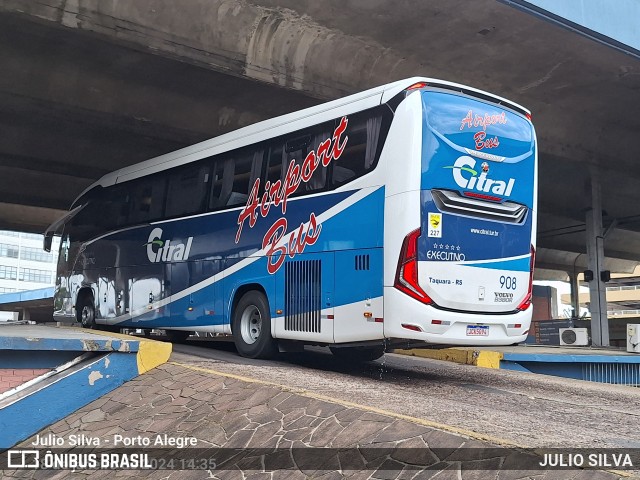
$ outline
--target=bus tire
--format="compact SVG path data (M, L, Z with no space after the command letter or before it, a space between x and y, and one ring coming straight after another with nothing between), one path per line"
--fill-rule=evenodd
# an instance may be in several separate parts
M271 320L268 300L262 292L254 290L244 294L239 301L234 310L232 329L235 346L240 355L249 358L273 358L278 351L277 342L271 335Z
M193 333L189 331L177 330L173 330L167 329L169 330L165 330L165 334L168 340L172 343L180 343L184 341Z
M98 329L95 319L95 308L92 295L88 294L84 294L79 297L76 305L77 319L83 328L94 329Z
M337 358L342 360L356 363L376 360L381 357L382 357L385 352L385 348L382 344L381 346L369 347L330 347L332 354Z

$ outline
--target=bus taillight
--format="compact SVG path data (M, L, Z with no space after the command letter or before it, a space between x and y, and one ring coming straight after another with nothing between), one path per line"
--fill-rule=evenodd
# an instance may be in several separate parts
M406 89L407 91L412 90L414 90L424 88L428 86L428 83L426 82L419 82L412 85Z
M529 308L532 302L533 278L534 274L535 254L535 246L531 245L530 270L529 282L527 295L517 308L520 311L524 311Z
M500 197L483 194L472 192L471 192L466 191L462 194L467 197L476 198L483 200L494 202L502 202L503 198Z
M432 304L433 300L423 291L418 282L417 242L421 233L421 229L416 229L407 235L403 242L399 258L394 287L406 294L419 301L426 304Z

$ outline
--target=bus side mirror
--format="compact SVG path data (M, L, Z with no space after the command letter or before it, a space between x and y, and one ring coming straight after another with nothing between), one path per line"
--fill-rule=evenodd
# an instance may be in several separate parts
M53 235L53 232L45 232L43 243L43 248L46 252L50 252L51 251Z

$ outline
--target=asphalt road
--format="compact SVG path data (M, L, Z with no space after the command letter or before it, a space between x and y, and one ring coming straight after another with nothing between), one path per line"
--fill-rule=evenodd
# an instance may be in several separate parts
M493 437L505 444L532 447L640 448L640 388L609 385L510 371L487 369L395 354L386 354L376 362L348 365L333 357L327 349L313 348L299 354L284 354L274 361L252 360L238 356L231 342L191 340L175 346L171 360L311 391L321 395L423 419L483 437Z

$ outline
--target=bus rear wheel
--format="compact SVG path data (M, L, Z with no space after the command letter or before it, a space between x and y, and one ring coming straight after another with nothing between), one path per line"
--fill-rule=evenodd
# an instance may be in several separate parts
M249 358L272 358L278 351L276 340L271 336L271 321L268 300L262 292L256 291L249 291L242 296L235 308L232 327L234 342L239 354Z
M378 358L382 357L385 352L385 347L381 345L382 346L368 347L330 347L330 350L335 357L345 361L354 362L361 362L377 360Z

